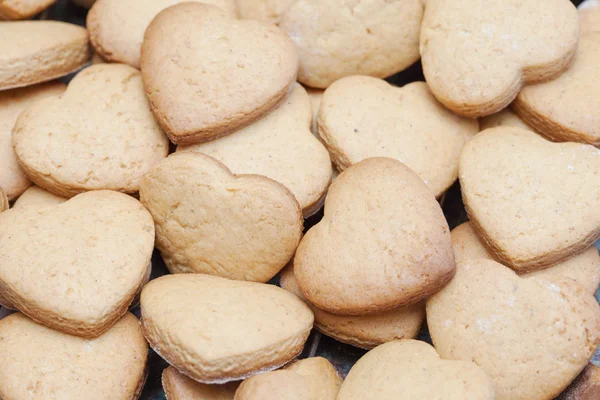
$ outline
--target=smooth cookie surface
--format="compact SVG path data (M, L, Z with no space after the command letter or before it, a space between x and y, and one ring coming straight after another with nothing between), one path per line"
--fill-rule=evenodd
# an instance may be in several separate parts
M184 375L171 366L170 366L163 371L162 378L162 384L168 400L233 400L237 388L239 384L238 382L232 382L220 385L216 384L212 385L200 383Z

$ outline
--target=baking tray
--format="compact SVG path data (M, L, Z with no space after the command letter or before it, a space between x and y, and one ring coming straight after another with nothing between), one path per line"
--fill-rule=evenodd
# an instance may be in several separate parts
M299 358L318 356L324 357L331 361L341 376L345 377L352 366L366 351L337 341L313 330L307 341L305 348ZM151 349L149 349L149 374L140 399L145 400L166 400L162 387L161 378L162 371L169 365ZM61 20L84 26L87 10L73 4L68 0L58 0L53 6L38 16L39 19ZM448 223L451 229L466 221L467 217L461 198L460 186L457 181L447 192L441 200L441 204ZM406 70L387 79L390 83L401 86L414 81L424 81L421 65L417 63ZM152 260L152 279L168 273L159 253L155 250ZM305 221L305 231L321 220L322 210ZM431 340L425 323L418 338L431 344ZM592 362L600 366L600 351L597 352ZM140 310L138 305L132 311L136 316L140 317ZM73 75L62 78L67 84ZM583 0L571 0L575 5L579 5ZM0 308L0 318L7 311ZM595 296L600 303L600 290ZM271 283L278 284L277 276ZM595 245L599 246L600 241ZM540 0L541 5L544 0Z

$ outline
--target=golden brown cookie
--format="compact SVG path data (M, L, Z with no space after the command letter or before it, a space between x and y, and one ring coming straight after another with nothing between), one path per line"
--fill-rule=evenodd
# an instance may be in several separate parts
M235 281L202 274L177 274L164 276L154 280L145 286L141 296L142 324L145 336L154 350L185 375L204 383L222 383L243 378L284 365L300 353L312 327L313 315L309 308L294 295L273 285L250 282Z
M181 3L160 12L147 29L142 47L141 66L147 95L158 120L172 141L178 144L192 144L217 138L251 123L269 112L286 96L296 78L298 60L293 42L282 32L274 26L256 21L233 19L217 7L199 3Z
M239 384L238 382L232 382L220 385L216 384L210 385L200 383L184 375L171 366L170 366L162 372L162 385L168 400L233 400L237 388Z
M54 4L56 0L2 0L0 3L0 20L15 20L28 19L32 17Z

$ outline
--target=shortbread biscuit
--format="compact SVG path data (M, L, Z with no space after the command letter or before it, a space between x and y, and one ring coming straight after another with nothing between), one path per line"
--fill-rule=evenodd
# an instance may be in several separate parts
M148 347L137 319L129 313L122 317L114 326L101 336L95 339L84 339L55 331L36 323L19 312L0 320L0 399L25 399L48 400L52 399L71 400L137 399L141 393L146 377L146 366L148 355Z
M495 400L494 391L489 378L474 362L442 360L434 348L424 342L414 340L391 341L372 350L362 357L352 368L343 383L337 400L391 400L400 398L408 400L440 399L449 400Z
M537 276L545 277L551 280L554 276L571 278L587 289L590 294L594 295L596 292L600 283L600 256L595 246L592 246L581 253L554 266L527 274L522 275L522 277ZM471 260L481 258L493 260L493 256L485 248L471 226L470 223L466 222L452 230L451 235L456 262L467 262Z
M298 361L281 370L268 372L251 377L243 382L235 394L235 400L336 400L337 395L342 381L332 364L326 359L322 357L314 357Z
M281 17L280 28L290 36L295 43L298 50L300 62L297 81L315 88L326 88L336 80L349 75L367 75L383 78L404 70L419 59L419 34L423 12L422 0L384 0L348 1L296 0Z
M586 33L581 36L576 56L572 66L558 78L552 81L526 87L520 92L512 106L521 118L541 134L554 141L567 142L581 142L600 147L600 118L596 112L600 106L600 99L598 95L600 88L600 83L597 79L600 74L600 32Z
M233 400L237 388L239 384L238 382L232 382L220 385L216 384L210 385L200 383L184 375L171 366L170 366L162 372L162 385L168 400Z
M18 21L0 23L0 53L2 57L0 61L0 90L22 87L51 80L68 74L75 71L84 65L90 59L90 53L87 30L76 25L55 21Z
M511 127L498 127L480 133L464 147L460 161L460 179L463 199L471 224L486 247L496 259L520 273L541 269L561 262L590 247L600 236L600 187L596 184L600 171L600 151L592 146L574 143L552 143L529 131Z
M420 50L424 74L429 87L438 100L457 114L472 117L478 117L496 113L511 103L523 86L550 80L560 75L570 65L576 50L579 36L577 11L569 0L545 0L542 11L539 0L452 0L427 0L420 38Z
M0 286L6 299L18 309L34 320L58 331L89 338L101 335L125 313L146 278L154 244L154 227L151 216L136 199L125 194L109 191L95 191L82 194L62 204L40 208L26 207L0 214Z
M55 195L35 185L30 187L18 198L13 207L13 208L17 209L29 206L42 207L56 205L63 203L69 199L67 198Z
M296 78L298 61L294 44L286 35L274 26L256 21L233 19L217 7L199 3L182 3L163 10L152 22L146 31L142 48L141 65L146 92L158 120L172 141L178 144L192 144L214 139L232 132L256 120L269 112L286 96Z
M321 208L326 192L331 180L332 170L329 154L323 144L310 133L311 109L309 98L302 86L296 84L294 90L281 104L265 117L231 134L212 141L188 146L180 146L177 150L202 152L220 161L237 174L257 174L266 176L284 185L294 194L302 209L305 217L311 216Z
M173 273L201 273L220 276L232 279L267 282L281 270L293 256L302 235L303 223L301 210L293 195L282 185L266 177L257 175L234 175L222 164L212 158L197 152L174 153L144 177L140 190L140 200L153 216L156 226L156 247L160 250L168 269Z
M578 377L561 395L557 400L595 400L600 399L600 366L590 363L582 372Z
M411 339L417 336L425 318L425 305L424 301L404 307L400 307L380 314L361 316L340 316L320 310L305 299L298 285L294 275L293 266L289 265L280 273L280 283L281 287L293 293L306 302L313 312L315 318L314 327L324 334L342 342L361 348L370 349L387 342L400 339Z
M579 11L580 23L580 29L582 33L593 31L600 32L600 2L597 0L585 0L578 7Z
M56 0L2 0L0 3L0 20L18 20L30 18L54 4Z
M569 278L548 280L542 277L521 278L510 269L494 261L482 259L477 259L457 264L457 271L453 280L439 292L428 299L427 306L427 320L430 333L435 347L442 358L473 361L485 370L493 382L497 400L516 400L553 399L569 384L588 363L600 341L600 307L594 298L581 286Z
M253 19L274 24L278 24L282 15L296 0L236 0L237 6L239 10L240 17L246 19Z
M70 83L65 94L58 98L47 99L37 102L21 114L13 130L13 142L16 155L27 175L34 183L59 196L70 197L85 191L107 189L131 193L137 192L140 178L168 154L169 143L153 116L145 96L140 72L131 67L120 64L101 64L89 67L78 74Z
M318 119L319 135L327 147L337 168L341 171L362 160L371 157L388 157L397 159L417 173L438 198L453 184L458 175L458 162L462 148L479 130L477 121L458 117L443 107L433 96L424 82L415 82L401 88L395 87L380 79L362 76L354 76L341 79L326 90L321 103Z
M501 126L507 126L530 130L534 131L533 128L523 121L514 111L509 108L506 108L499 112L479 119L480 130L483 131L483 130L493 128Z
M49 83L11 90L4 91L0 91L0 186L11 201L20 196L31 184L20 166L14 153L12 137L11 132L20 113L33 103L41 99L62 94L65 89L65 85L58 82L49 82Z
M9 209L9 201L7 197L4 193L1 187L0 190L0 213ZM0 303L1 305L1 301Z
M295 276L305 298L321 310L340 315L355 315L377 314L399 307L416 303L443 287L454 275L454 259L448 226L438 202L419 177L399 161L388 158L371 158L360 162L344 171L332 184L326 199L323 219L309 230L300 243L294 259Z
M145 30L156 15L166 8L189 0L98 0L89 11L86 24L90 34L90 40L96 52L107 61L127 64L140 69L140 53ZM237 15L235 0L198 0L201 2L219 7L233 17Z
M309 308L294 295L273 285L250 282L235 281L202 274L177 274L164 276L154 280L145 286L141 296L142 324L145 336L154 350L185 375L204 383L220 383L242 379L251 375L276 368L290 361L300 353L313 325L313 315Z

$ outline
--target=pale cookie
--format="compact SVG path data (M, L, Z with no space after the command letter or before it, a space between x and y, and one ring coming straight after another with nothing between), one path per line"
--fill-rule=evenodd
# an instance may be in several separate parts
M302 86L296 84L293 91L281 104L265 117L231 134L212 141L188 146L180 146L177 150L200 152L219 160L236 174L257 174L266 176L284 185L294 194L302 209L305 217L311 216L321 208L332 174L331 161L328 152L321 142L310 133L311 109L309 98Z
M67 198L61 197L53 194L37 186L31 186L18 198L13 207L13 208L17 209L29 206L41 207L57 205L62 203L68 200Z
M354 76L341 79L326 90L321 103L318 119L319 135L327 147L336 166L341 171L358 162L370 157L388 157L397 159L417 173L438 198L453 184L458 175L458 162L462 148L479 130L477 121L456 116L436 101L424 82L415 82L400 88L395 87L380 79L362 76Z
M438 399L451 400L495 400L494 391L490 380L483 371L474 362L442 360L434 348L424 342L413 340L400 340L384 344L368 352L352 367L341 388L337 400L395 400L399 398L410 400Z
M443 287L454 275L454 259L448 226L438 202L419 177L403 164L391 158L371 158L356 164L345 171L333 182L326 199L323 219L309 230L299 245L294 260L295 276L305 298L321 310L340 315L361 315L381 313L398 307L416 303Z
M15 20L28 19L32 17L54 4L56 0L0 0L0 20Z
M526 87L520 92L512 106L519 116L541 134L554 141L567 142L581 142L600 147L600 118L596 111L600 106L600 81L598 77L600 73L600 30L599 32L583 34L580 39L576 57L570 68L558 78L552 81Z
M142 47L141 66L147 95L158 120L174 143L181 144L192 144L217 138L251 123L269 112L285 97L296 78L298 61L293 42L275 26L255 21L233 19L219 8L199 3L182 3L160 12L147 29Z
M352 75L367 75L383 78L404 70L419 59L419 34L423 12L422 0L368 0L362 1L344 0L340 2L317 0L298 0L292 4L282 16L279 27L292 38L298 50L300 62L298 73L298 81L306 85L317 88L326 88L339 78Z
M434 95L447 107L458 114L470 117L478 117L496 113L511 103L523 86L554 79L570 65L576 50L579 36L577 11L569 0L546 0L542 9L538 0L428 0L422 24L420 40L420 50L425 78Z
M145 176L140 187L140 200L153 216L156 226L156 246L160 251L168 269L173 273L203 273L232 279L267 282L281 270L293 256L302 235L303 223L300 207L290 192L280 184L264 176L252 175L233 175L224 165L210 157L196 152L185 152L173 154Z
M0 190L0 213L9 209L9 201L7 197L3 191L1 187Z
M144 289L141 296L142 324L146 338L154 350L182 373L200 382L207 383L220 383L242 379L260 372L274 369L290 361L300 353L313 325L313 315L309 308L294 295L273 285L250 282L235 281L202 274L178 274L163 276L150 282Z
M578 377L558 398L558 400L596 400L600 399L600 366L590 363L582 372Z
M600 2L597 0L586 0L579 5L580 29L582 33L593 31L597 31L600 32Z
M510 269L492 260L478 259L457 264L456 277L438 293L429 298L427 305L427 320L433 343L443 359L456 359L473 361L483 368L490 377L494 385L497 400L546 400L554 398L571 383L592 357L600 341L600 308L594 297L574 281L568 278L548 280L544 277L521 278Z
M239 384L238 382L232 382L220 385L216 384L211 385L200 383L184 375L171 366L170 366L163 371L162 378L162 385L168 400L233 400L237 388Z
M248 19L253 19L274 24L278 24L282 15L296 0L236 0L237 5L239 12L241 18Z
M108 61L128 64L139 69L140 65L140 53L145 31L149 24L159 12L171 6L188 0L97 0L87 15L86 24L90 34L90 40L96 52ZM237 15L235 0L198 0L202 3L211 4L220 8L233 18Z
M145 96L140 72L131 67L120 64L100 64L84 69L70 83L65 94L57 98L46 99L35 103L20 115L13 130L14 150L21 165L30 179L39 186L59 196L70 197L85 191L107 189L131 193L137 192L140 178L168 154L169 142L155 120Z
M65 89L65 85L58 82L51 82L49 83L6 91L0 91L0 186L5 192L9 199L13 200L20 196L31 184L20 166L14 153L11 132L21 112L35 102L41 99L62 94Z
M144 338L137 318L128 312L114 326L101 336L95 339L85 339L52 330L36 323L19 312L0 320L0 399L73 400L137 399L141 393L146 377L146 367L148 355L148 346Z
M0 90L15 88L51 80L71 73L83 66L90 59L90 53L87 30L76 25L55 21L19 21L0 23L0 55Z
M314 327L324 334L342 342L361 348L370 349L387 342L400 339L410 339L417 336L425 318L425 305L424 301L405 307L401 307L379 314L360 316L340 316L320 310L305 299L298 285L294 275L293 267L290 266L281 271L280 278L281 287L293 293L306 302L313 312L315 318Z
M500 127L487 130L479 134L465 146L460 159L460 179L463 199L471 224L486 247L499 261L520 273L541 269L561 262L590 247L600 236L600 187L597 183L600 175L600 151L592 146L573 143L552 143L529 131L510 127Z
M125 313L146 278L154 244L154 227L151 216L138 201L128 195L109 191L95 191L82 194L62 204L40 208L26 207L0 214L0 286L6 299L18 309L36 321L59 331L83 337L97 337L108 329Z
M501 111L495 114L490 115L479 119L480 131L501 126L507 126L525 129L533 131L533 128L523 121L514 111L509 108L506 108Z
M551 267L520 276L524 277L535 276L545 277L550 280L554 277L567 277L573 279L588 291L591 295L595 294L600 283L600 257L598 251L594 245L577 255ZM493 260L493 256L485 248L469 223L467 222L452 230L451 235L456 262L466 262L475 259L481 258Z
M326 359L322 357L315 357L298 361L281 370L273 371L253 376L242 383L235 394L235 400L336 400L337 395L342 381L332 364Z

